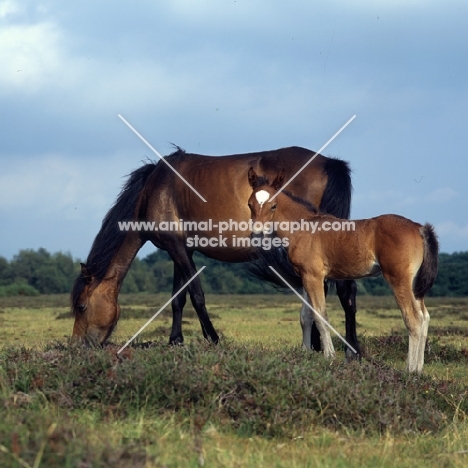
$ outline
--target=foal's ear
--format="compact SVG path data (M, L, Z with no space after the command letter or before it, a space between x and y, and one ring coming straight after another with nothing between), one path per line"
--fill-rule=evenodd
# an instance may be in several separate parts
M249 183L252 188L255 188L255 184L258 178L258 176L255 172L252 166L249 170L248 173L248 177Z
M91 284L92 276L88 268L84 263L80 263L81 267L81 271L82 275L88 285L90 282Z
M280 174L278 174L274 180L271 185L275 190L279 190L283 184L285 177L285 172L284 168L283 168Z

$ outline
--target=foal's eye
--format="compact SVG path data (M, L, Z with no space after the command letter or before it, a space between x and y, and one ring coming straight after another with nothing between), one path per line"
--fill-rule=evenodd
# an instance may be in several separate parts
M79 304L77 307L77 308L79 312L83 312L86 308L86 304Z
M275 211L277 207L277 206L276 202L273 206L272 204L271 211Z

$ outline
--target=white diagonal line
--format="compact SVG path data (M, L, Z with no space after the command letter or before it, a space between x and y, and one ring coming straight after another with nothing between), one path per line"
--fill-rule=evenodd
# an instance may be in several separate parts
M310 160L305 163L286 183L271 197L269 201L271 201L280 193L284 190L286 186L290 184L315 158L350 124L356 117L355 115L349 119L328 141L310 158Z
M138 331L116 354L120 354L138 335L153 321L168 304L170 304L173 299L178 295L206 268L206 266L204 266L183 286L154 314Z
M157 155L176 175L196 194L203 202L207 202L205 198L181 175L175 168L171 166L151 144L120 114L118 116L137 136Z
M289 287L300 299L306 305L314 312L315 316L325 323L334 334L350 349L358 356L358 352L343 338L341 334L334 329L312 306L277 272L270 264L269 268Z

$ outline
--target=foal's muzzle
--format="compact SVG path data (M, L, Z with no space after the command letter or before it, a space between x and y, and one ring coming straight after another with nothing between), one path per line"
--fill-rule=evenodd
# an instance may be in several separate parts
M252 231L250 235L250 238L253 239L257 238L261 239L265 237L265 235L263 231L261 230L257 232L256 231Z

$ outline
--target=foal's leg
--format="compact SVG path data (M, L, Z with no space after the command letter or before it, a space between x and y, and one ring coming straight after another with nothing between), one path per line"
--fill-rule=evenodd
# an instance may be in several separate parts
M313 349L318 352L321 351L321 341L320 332L319 332L316 324L314 320L312 325L311 332L311 343L312 349ZM328 291L328 284L326 280L324 283L324 292L326 298ZM309 304L311 303L311 299L308 295L304 295L305 299L307 300ZM310 310L304 303L303 307L306 307L307 310Z
M310 345L306 347L304 336L303 341L305 348L312 349L318 352L322 351L321 350L321 341L320 334L318 330L317 325L313 319L312 324L309 332L310 340ZM303 303L301 310L301 321L303 316L309 315L310 308ZM310 305L311 299L304 290L303 295L304 298ZM328 291L328 284L326 280L324 283L324 293L326 298ZM303 329L303 335L304 333L304 327Z
M419 370L417 371L421 372L423 367L424 361L425 346L426 346L430 317L423 298L419 299L416 299L416 303L422 313L423 317L422 333L419 341L418 354L418 359L417 366Z
M346 280L344 281L336 281L337 294L340 300L341 305L345 312L346 341L357 351L357 355L346 345L345 354L348 360L361 358L361 352L356 331L356 300L357 288L355 280Z
M328 322L328 319L326 311L326 306L325 293L323 287L323 278L316 279L313 275L303 275L303 280L304 286L311 300L310 304L311 304L314 310L307 307L309 315L310 315L315 323L320 334L322 349L326 358L333 358L335 353L329 329L327 325L323 322Z
M401 310L403 318L409 334L409 346L407 362L407 370L410 372L416 372L421 373L424 360L425 336L429 322L429 315L427 311L424 312L418 300L416 300L412 291L411 282L407 284L394 289L395 298Z

